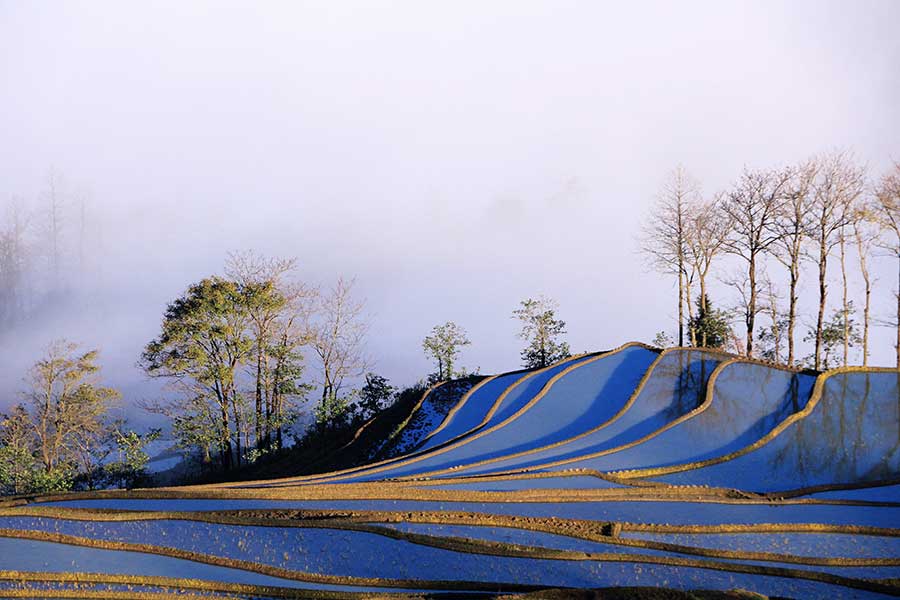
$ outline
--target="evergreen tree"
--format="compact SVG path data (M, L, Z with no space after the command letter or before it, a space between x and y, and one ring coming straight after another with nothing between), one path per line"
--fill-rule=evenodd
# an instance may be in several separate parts
M721 348L726 345L730 328L727 312L715 308L707 295L705 304L699 296L696 301L697 311L695 316L689 323L689 329L696 332L697 341L705 339L707 348Z

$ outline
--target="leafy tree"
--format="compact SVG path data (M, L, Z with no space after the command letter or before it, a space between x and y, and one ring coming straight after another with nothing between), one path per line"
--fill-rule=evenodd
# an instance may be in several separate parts
M570 356L570 350L567 343L557 339L565 332L565 322L556 318L555 312L558 304L553 300L542 296L536 300L530 298L520 302L520 308L513 311L513 317L521 321L523 327L517 337L526 341L528 345L521 351L521 357L526 368L541 368Z
M697 340L706 340L706 348L721 348L725 346L728 340L730 330L728 313L723 310L716 309L708 297L704 301L699 296L696 301L697 311L696 315L690 322L689 326L691 330L695 331Z
M234 282L218 277L210 277L190 286L186 294L169 305L164 316L161 335L147 344L140 363L148 375L169 378L186 387L192 399L203 398L213 401L219 418L217 436L219 456L222 467L227 470L232 466L235 455L240 462L242 421L241 400L236 378L238 368L253 350L253 340L246 333L249 316L245 299L239 286ZM232 439L237 443L237 453L233 450Z
M295 267L296 261L292 259L266 258L251 252L230 254L225 273L240 287L248 317L248 333L253 343L251 371L253 379L254 411L254 431L257 449L268 449L272 443L272 432L276 434L276 442L280 447L282 428L284 421L284 398L302 392L295 383L303 372L303 355L296 349L308 342L309 334L308 318L315 291L303 285L285 280L287 276Z
M105 469L108 479L119 487L130 489L146 481L148 477L146 466L151 459L145 450L146 446L160 437L161 429L152 429L147 433L142 435L130 429L122 430L117 427L115 431L115 441L118 451L119 459L106 465Z
M351 406L356 393L354 390L351 394L342 396L330 395L321 399L314 409L314 414L317 428L321 431L332 431L340 428L340 426L345 424L351 412Z
M788 315L778 315L775 320L765 327L761 329L758 338L760 346L760 357L764 359L777 363L782 363L784 358L781 349L782 343L782 339L788 330L790 321Z
M309 331L305 312L307 305L300 301L306 298L305 294L291 296L292 300L287 306L290 312L282 314L276 324L276 333L268 354L272 361L269 370L268 379L270 388L269 401L266 405L266 448L283 448L284 429L291 424L297 415L289 408L305 398L314 387L301 381L305 368L302 348L309 340ZM273 431L275 435L274 443L270 438Z
M666 348L674 346L674 341L672 337L667 332L660 330L662 331L657 332L650 344L659 348Z
M39 460L48 481L62 481L70 479L77 468L78 451L86 445L92 445L105 434L105 417L111 405L120 398L120 394L114 389L98 385L99 367L96 363L98 350L79 352L77 344L59 340L50 345L45 356L32 367L27 378L28 386L25 396L31 406L31 416ZM66 471L67 475L51 475L58 471Z
M26 379L27 388L23 395L26 402L13 408L10 414L0 417L0 491L13 494L67 491L79 480L94 488L103 458L109 453L106 449L109 431L108 410L119 397L117 390L99 385L99 367L96 363L97 351L80 352L77 344L59 341L50 345L45 355L30 370Z
M32 426L30 417L25 406L20 404L13 408L11 414L0 416L0 493L7 494L22 494L29 490L39 466L37 459Z
M382 408L387 401L392 397L395 391L394 387L390 385L388 379L371 372L366 374L366 383L361 389L359 395L359 407L364 418L369 417Z
M841 308L835 310L830 320L826 321L820 332L821 345L819 349L821 351L820 355L813 354L807 358L807 363L813 368L821 368L826 370L834 366L838 351L844 347L845 341L851 349L863 343L858 325L852 317L854 310L852 300L848 304L849 315ZM805 342L814 342L817 338L817 329L810 329L804 338Z
M426 336L422 343L425 354L437 362L438 369L437 376L439 381L452 379L454 375L454 365L462 347L471 344L464 329L453 322L449 321L444 324L433 327L430 335Z

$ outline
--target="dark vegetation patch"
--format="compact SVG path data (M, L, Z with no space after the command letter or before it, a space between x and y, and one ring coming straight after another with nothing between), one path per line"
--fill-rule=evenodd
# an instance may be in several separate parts
M428 389L424 382L398 392L396 401L364 422L356 420L339 427L320 432L312 430L294 446L262 458L252 465L226 472L214 472L184 483L210 483L277 478L323 473L356 467L370 462L370 456L392 436L397 437L398 431L413 414ZM448 412L467 390L481 380L481 376L473 376L462 380L450 382L441 387L440 405Z

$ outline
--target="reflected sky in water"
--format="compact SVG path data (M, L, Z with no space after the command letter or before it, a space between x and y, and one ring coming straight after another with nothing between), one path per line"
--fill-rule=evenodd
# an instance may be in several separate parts
M763 491L785 490L817 485L865 482L895 477L900 473L900 393L898 389L898 373L846 373L833 375L826 380L820 401L808 416L790 425L773 440L752 452L727 462L700 469L657 478L668 483L736 487L741 489Z

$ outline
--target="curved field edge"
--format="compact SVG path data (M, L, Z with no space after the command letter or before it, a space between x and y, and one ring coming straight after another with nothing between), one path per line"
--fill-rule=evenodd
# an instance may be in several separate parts
M379 525L393 523L409 523L501 527L559 535L575 539L619 546L627 546L703 557L826 566L900 566L900 558L862 558L799 556L771 552L735 551L620 537L621 532L647 531L644 526L613 522L597 522L572 519L499 516L475 513L423 512L419 513L365 512L336 514L325 511L237 511L229 513L108 512L89 509L43 509L5 511L0 515L58 520L96 522L187 521L211 524L289 528L332 529L370 533L416 544L480 554L496 554L497 548L523 548L495 541L489 546L478 546L482 541L405 532ZM900 530L871 527L762 524L748 529L723 526L718 529L707 526L703 533L736 533L785 532L857 534L900 538ZM529 549L533 558L555 558L536 554L547 549L535 545ZM690 532L685 526L677 530L682 533ZM4 529L2 535L19 529Z
M42 597L111 600L192 600L196 598L248 598L334 600L344 599L359 600L386 598L393 600L410 600L429 597L429 594L413 594L394 592L340 592L222 583L202 580L159 577L136 578L129 575L109 575L93 573L44 573L6 570L0 572L0 582L16 582L20 589L0 589L0 598L33 598L39 592ZM560 600L583 596L598 600L619 600L623 599L650 600L766 600L766 596L744 591L694 590L684 591L643 587L609 587L582 593L577 590L553 588L527 593L498 595L499 598L520 598L524 600ZM165 593L128 591L122 592L87 589L92 584L122 585L126 586L147 585L164 588L237 595L233 596L215 596L179 593ZM28 583L52 583L68 585L65 589L27 588ZM440 599L451 600L474 597L469 593L441 592Z
M608 553L590 553L562 550L555 550L480 540L412 534L390 530L396 534L413 539L418 543L447 550L507 557L578 561L654 564L678 567L688 567L753 575L783 577L824 583L873 592L900 595L900 586L882 582L811 570L788 567L726 562L676 556L651 556L640 554ZM299 571L243 560L149 544L102 540L41 531L0 529L0 537L52 542L77 546L169 556L206 564L244 570L289 580L325 584L410 589L486 591L501 589L512 591L529 591L543 587L505 582L466 581L458 580L396 579L329 575Z
M773 440L794 423L801 420L812 413L822 398L826 382L833 376L849 373L897 373L900 377L900 370L891 368L849 366L835 368L821 373L817 376L810 397L803 409L790 415L775 427L767 434L755 442L733 452L717 457L705 460L664 467L659 467L615 472L616 476L623 479L655 477L690 470L694 470L735 459L762 447ZM807 488L800 488L800 490L811 489L822 491L833 489L842 489L847 486L840 484L826 485ZM890 483L894 479L888 479L873 482L872 484ZM670 485L665 482L655 482L664 485ZM773 492L769 495L781 494L781 492Z
M259 597L297 600L305 598L324 600L363 599L386 597L403 600L423 597L419 594L391 592L343 592L285 587L255 585L196 579L176 578L157 576L143 576L77 572L61 573L1 570L0 581L20 583L48 583L71 584L78 587L65 589L63 594L53 595L54 590L40 589L40 596L68 598L139 599L144 598L158 600L222 597L179 593L163 593L128 591L122 592L89 590L83 589L86 584L107 584L129 586L150 586L167 589L228 594L236 594L242 597ZM0 597L35 597L35 591L24 588L20 590L0 590ZM27 592L20 595L11 595L17 591Z
M628 412L654 375L657 368L666 357L678 352L692 352L700 351L707 354L717 354L729 358L715 367L705 387L704 401L700 406L657 429L635 440L615 447L564 459L553 460L526 467L499 471L478 475L478 477L529 473L544 469L551 469L571 463L612 454L641 444L688 420L697 416L710 407L714 399L714 386L719 374L727 367L734 364L745 364L758 365L798 374L802 369L777 365L761 360L742 357L737 357L720 351L683 347L664 349L650 366L623 407L608 420L576 436L547 445L512 454L496 457L451 468L400 478L400 480L425 480L443 475L452 474L463 477L467 469L496 463L527 456L566 445L606 428ZM611 471L607 472L580 468L577 472L628 485L671 485L664 482L631 482L639 476L629 475L630 471ZM429 480L429 485L440 485ZM567 471L555 471L561 474Z
M516 419L525 410L546 393L545 389L557 380L555 376L543 386L537 395L510 417L486 429L484 428L497 412L505 399L514 389L536 376L570 362L574 362L594 355L596 353L585 353L573 356L543 368L527 371L499 394L479 424L462 434L429 449L418 451L382 462L364 466L351 473L345 473L338 476L326 475L314 481L307 479L302 482L296 479L289 481L270 481L270 485L279 485L301 483L328 483L342 481L350 477L361 475L370 476L396 468L408 466L434 456L438 456L469 443L503 427ZM600 356L621 351L631 345L625 345ZM463 399L467 400L477 389L477 385ZM509 374L518 374L518 370Z
M325 483L339 480L376 469L404 464L409 460L452 444L484 426L502 401L503 393L494 402L488 413L479 424L445 442L431 448L413 451L407 454L378 461L338 470L301 476L240 482L240 485L297 485L305 483ZM456 414L469 400L475 393L489 383L501 377L522 373L523 375L509 386L505 392L544 369L521 369L486 377L466 392L450 410L436 429L422 441L422 445L432 436L443 430ZM549 369L566 362L590 355L586 353L567 358L544 368ZM236 483L218 483L201 487L227 487ZM433 390L434 386L424 393L417 406L421 406L428 394Z

